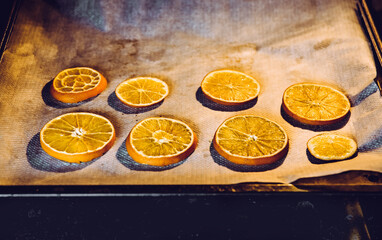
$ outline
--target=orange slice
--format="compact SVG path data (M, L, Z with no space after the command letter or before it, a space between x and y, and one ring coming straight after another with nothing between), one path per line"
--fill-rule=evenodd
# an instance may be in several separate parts
M300 83L292 85L284 91L282 106L285 112L294 119L302 123L313 125L326 125L338 122L345 118L350 109L350 103L347 97L341 92L333 88L328 86L310 83Z
M217 152L222 156L233 163L247 165L257 165L270 164L280 159L286 155L288 150L288 141L287 134L281 126L274 122L264 118L252 115L240 115L229 118L222 123L217 130L213 141L213 145Z
M93 69L86 67L77 67L63 70L55 77L51 86L50 91L51 95L56 99L62 102L69 103L76 103L90 98L96 96L102 92L106 88L107 84L107 80L97 71Z
M212 101L225 105L239 105L250 101L255 99L258 95L260 90L260 86L258 82L252 77L244 73L232 70L217 70L209 73L205 76L201 84L201 88L206 97Z
M104 117L96 114L83 112L79 112L77 113L68 113L57 117L47 123L40 132L40 141L43 150L53 157L67 162L76 163L87 162L102 155L111 148L115 140L115 131L111 122Z
M164 166L176 163L181 161L188 157L196 148L197 140L196 135L188 125L181 121L169 118L157 117L151 117L143 120L134 126L128 136L126 143L126 147L129 154L136 162L156 166Z
M357 143L351 138L342 135L325 133L326 134L321 134L316 136L312 138L308 141L307 146L309 151L315 158L323 160L341 160L346 159L352 156L356 153L357 149Z
M136 78L128 79L118 85L115 91L118 98L125 104L131 107L135 107L137 108L141 107L145 107L153 105L163 100L169 93L168 86L165 82L159 79L151 77L138 77Z

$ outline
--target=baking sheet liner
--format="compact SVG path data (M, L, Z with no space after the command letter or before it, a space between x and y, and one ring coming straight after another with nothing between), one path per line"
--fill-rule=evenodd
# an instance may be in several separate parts
M274 182L289 183L299 178L327 175L350 170L369 170L382 172L382 103L373 80L376 74L372 53L357 18L354 1L338 0L296 1L249 1L245 0L229 1L199 1L193 0L155 1L44 1L35 0L23 2L0 66L0 143L0 185L133 184L231 184L245 182ZM286 131L291 141L287 157L274 164L260 167L241 167L230 163L216 153L211 144L216 129L226 118L240 114L254 114L268 118L279 123ZM52 158L42 150L39 141L39 130L51 119L64 113L86 111L100 114L110 119L116 128L117 139L114 146L105 155L88 163L70 164ZM185 121L193 128L199 139L197 150L182 163L164 168L146 166L135 163L127 154L124 143L130 130L139 121L150 116L166 116ZM352 102L351 116L335 126L310 128L294 122L281 111L282 94L287 87L297 82L315 82L331 85L343 91ZM255 77L261 85L261 91L257 101L238 107L223 107L207 100L200 90L200 83L208 72L223 68L228 68L242 71ZM53 99L49 94L49 85L57 73L66 68L86 65L99 70L108 80L108 87L99 96L78 104L63 104ZM154 76L166 81L170 89L170 94L161 104L139 110L126 107L116 98L114 90L119 83L128 78L137 76ZM353 136L359 144L358 156L348 160L328 163L315 162L306 154L306 140L324 131L331 131Z

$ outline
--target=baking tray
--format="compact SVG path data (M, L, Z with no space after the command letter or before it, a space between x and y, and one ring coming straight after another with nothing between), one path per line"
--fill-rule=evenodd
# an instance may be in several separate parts
M381 174L368 171L351 171L345 173L337 174L327 177L322 177L305 179L301 179L291 184L267 183L247 183L224 185L149 185L151 186L143 185L125 186L117 185L87 186L1 186L0 190L2 194L33 193L55 193L59 194L64 193L128 193L137 194L174 193L207 193L238 192L293 192L318 191L350 191L354 192L365 191L379 191L381 188ZM2 42L2 50L6 47L7 40L11 34L14 21L17 16L17 11L22 1L14 1L11 12Z

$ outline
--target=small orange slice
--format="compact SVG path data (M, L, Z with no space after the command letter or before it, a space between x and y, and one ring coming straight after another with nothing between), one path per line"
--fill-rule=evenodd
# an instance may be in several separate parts
M97 71L93 69L86 67L77 67L63 70L55 77L51 86L50 91L51 95L56 99L62 102L69 103L76 103L90 98L96 96L102 92L106 88L107 84L107 80Z
M346 96L341 92L331 87L323 85L311 83L299 83L291 86L284 91L282 106L286 113L294 119L302 123L312 125L329 125L340 121L345 118L350 109L350 102Z
M130 132L126 141L126 147L129 154L136 162L156 166L164 166L177 163L185 159L195 150L197 143L196 135L188 125L181 121L169 118L159 117L152 117L143 120L134 126Z
M213 145L217 152L222 156L233 163L245 165L259 165L270 164L277 161L285 156L288 150L288 139L285 130L278 124L265 118L252 115L240 115L229 118L223 122L217 130L213 141Z
M118 85L115 91L117 97L125 104L131 107L135 107L137 108L141 107L145 107L153 105L163 100L169 93L168 86L165 82L159 79L151 77L138 77L136 78L128 79Z
M209 73L205 76L201 84L201 88L206 97L212 101L216 102L223 105L239 105L250 101L255 99L258 95L260 90L260 86L258 82L252 77L244 73L238 71L230 70L217 70Z
M111 122L104 117L96 114L84 112L79 112L77 113L68 113L57 117L47 123L40 132L40 142L43 150L53 157L67 162L76 163L87 162L102 155L111 148L115 140L115 131Z
M314 137L309 140L307 144L308 149L311 154L318 159L325 160L341 160L346 159L352 156L356 153L357 149L357 143L351 138L344 136L336 134L324 133L326 134L321 134Z

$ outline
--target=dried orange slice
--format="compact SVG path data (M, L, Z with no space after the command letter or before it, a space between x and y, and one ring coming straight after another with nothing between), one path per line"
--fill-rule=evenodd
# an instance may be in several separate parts
M312 83L299 83L293 85L286 89L284 93L282 106L285 112L294 119L302 123L312 125L326 125L338 122L345 118L350 109L350 102L346 96L341 92L331 87Z
M106 88L107 84L107 80L97 71L93 69L86 67L77 67L63 70L55 77L51 86L50 91L51 95L56 99L62 102L69 103L76 103L90 98L96 96L102 92Z
M274 122L262 117L251 115L240 115L229 118L222 123L217 130L213 141L213 145L217 152L222 156L233 163L247 165L260 165L273 163L285 156L288 150L288 140L286 132L281 126Z
M201 88L206 97L212 101L225 105L239 105L250 101L255 99L258 95L260 90L260 86L258 82L252 77L244 73L232 70L217 70L209 73L205 76L201 84Z
M176 163L181 161L188 157L196 148L197 140L196 135L188 125L181 121L169 118L159 117L152 117L143 120L134 126L130 132L126 141L126 147L129 154L136 162L156 166L164 166Z
M165 82L159 79L151 77L138 77L136 78L128 79L118 85L115 91L117 97L125 104L131 107L145 107L153 105L163 100L169 93L168 86Z
M325 133L326 134L321 134L316 136L312 138L308 141L307 146L309 151L315 158L323 160L341 160L346 159L352 156L356 153L357 149L357 143L351 138L342 135Z
M102 155L111 148L115 140L115 131L111 122L106 118L97 114L82 112L76 113L68 113L57 117L47 123L40 132L40 142L43 150L53 157L67 162L76 163L87 162Z

